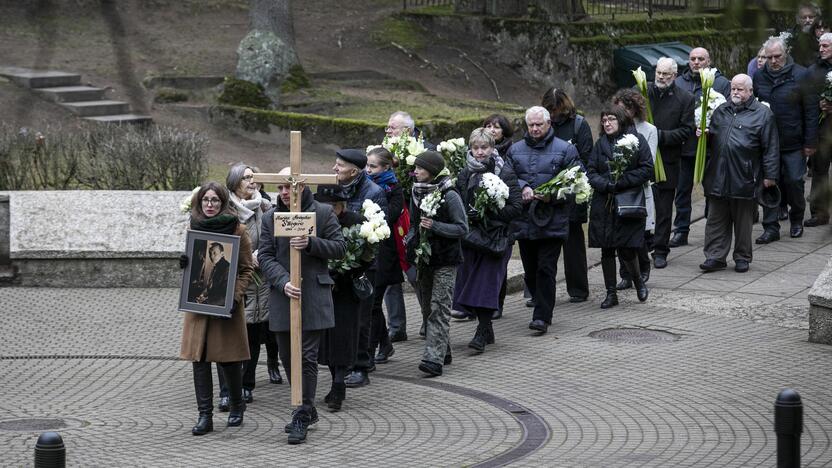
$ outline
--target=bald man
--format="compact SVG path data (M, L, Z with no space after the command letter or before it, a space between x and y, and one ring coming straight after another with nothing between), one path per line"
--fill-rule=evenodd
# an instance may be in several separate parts
M669 244L670 248L687 245L687 241L692 211L691 204L691 197L693 186L693 177L697 139L693 137L687 140L683 149L679 166L679 178L675 199L676 215L673 227L674 232ZM695 105L699 105L702 93L700 74L700 70L712 67L711 57L707 49L700 47L696 47L690 51L689 56L688 69L676 78L675 83L678 88L686 90L694 96ZM727 100L730 93L730 81L717 70L713 89L723 95Z
M705 273L727 268L726 259L732 243L731 232L735 233L733 256L736 272L741 273L748 271L752 256L752 234L753 214L756 209L756 199L762 189L776 185L780 168L777 126L771 110L754 98L752 80L748 75L740 74L732 78L730 98L713 112L709 128L709 143L712 150L710 159L706 165L703 183L709 206L709 212L706 223L704 246L705 262L699 266Z

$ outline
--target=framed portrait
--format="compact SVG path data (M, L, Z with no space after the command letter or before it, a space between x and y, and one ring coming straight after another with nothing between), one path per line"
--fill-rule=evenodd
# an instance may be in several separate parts
M186 254L189 260L183 274L178 310L227 318L231 316L239 256L240 237L236 236L199 231L188 230L186 237Z

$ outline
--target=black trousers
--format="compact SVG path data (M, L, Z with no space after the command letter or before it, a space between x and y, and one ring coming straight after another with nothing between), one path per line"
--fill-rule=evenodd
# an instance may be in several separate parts
M672 227L672 223L673 207L676 193L674 188L661 188L657 185L653 185L653 190L656 220L655 233L653 241L654 251L654 256L666 256L670 252L669 243Z
M832 148L821 146L816 153L810 159L812 176L810 192L810 210L811 216L822 220L826 220L830 219L830 200L832 200L832 188L829 184L829 176L830 164L832 161Z
M564 269L567 291L570 297L576 297L587 298L589 294L587 267L587 259L585 238L582 223L570 221L568 238L563 245L563 255Z
M551 239L519 240L519 245L525 276L525 282L535 303L532 320L541 320L548 324L551 324L555 303L557 263L564 240L552 238Z
M248 338L250 357L249 361L243 361L242 372L242 387L247 390L253 390L256 385L256 367L259 360L261 347L262 343L266 345L268 360L278 361L278 347L276 339L273 333L269 331L268 325L268 321L253 324L249 323L246 324ZM223 367L217 366L217 375L220 388L220 397L228 396L228 392Z
M301 339L302 365L302 408L308 410L314 407L314 403L317 384L318 370L318 352L323 334L323 330L314 330L310 331L303 331ZM290 332L275 332L280 354L284 369L291 385L297 384L291 381L291 361Z
M357 345L357 352L354 366L354 370L365 371L371 367L372 360L373 356L370 350L370 339L372 326L373 310L375 299L375 294L367 299L361 300L358 311L359 317L359 327ZM366 275L372 284L375 284L375 277L376 271L372 270L366 272Z
M650 257L648 252L648 248L646 246L635 250L636 250L637 255L641 272L649 272L651 268L651 264ZM632 280L629 270L625 266L622 261L620 263L619 272L622 279L627 279Z
M371 320L369 344L369 350L370 356L374 356L375 351L380 346L386 346L390 343L389 332L387 325L387 321L384 315L382 306L384 302L384 298L386 294L387 286L376 287L374 291L371 315Z

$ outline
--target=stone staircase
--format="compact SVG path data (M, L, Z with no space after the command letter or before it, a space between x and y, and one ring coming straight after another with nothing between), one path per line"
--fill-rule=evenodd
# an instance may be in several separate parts
M81 84L81 75L57 71L40 71L14 67L0 67L0 75L23 87L27 88L45 99L57 103L82 119L106 123L148 123L152 121L151 116L132 113L127 102L106 99L104 96L106 89Z

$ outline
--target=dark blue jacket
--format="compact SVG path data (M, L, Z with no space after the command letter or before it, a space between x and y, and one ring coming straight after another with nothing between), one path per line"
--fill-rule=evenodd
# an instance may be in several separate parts
M773 73L769 68L768 64L757 72L753 81L754 95L760 100L768 103L775 118L779 139L779 148L781 152L798 150L804 147L817 147L819 111L818 99L811 89L811 82L808 71L805 67L794 63L789 63L778 73Z
M521 192L527 185L533 189L547 182L562 171L576 165L584 168L576 147L556 137L551 127L549 131L540 141L533 140L528 134L521 140L513 144L507 152L507 159L516 174ZM537 201L524 205L523 214L516 222L516 239L538 239L557 238L564 239L568 237L569 205L566 200L553 200L548 203ZM534 218L537 222L533 222L531 208L535 209Z
M357 176L361 178L354 193L347 202L347 209L352 212L361 213L363 202L368 198L378 205L382 210L387 211L388 203L387 197L385 191L374 182L363 172Z

